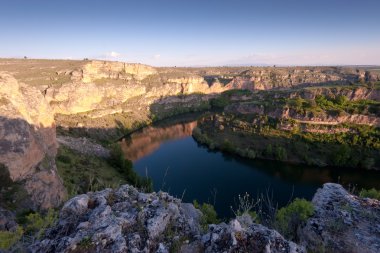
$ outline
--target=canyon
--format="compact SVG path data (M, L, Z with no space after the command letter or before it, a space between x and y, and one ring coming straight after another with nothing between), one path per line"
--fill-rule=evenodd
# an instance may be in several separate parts
M7 217L26 210L38 211L60 207L69 195L57 168L57 149L63 147L103 159L110 157L109 145L132 133L134 147L121 143L121 149L129 160L136 160L154 151L163 138L179 138L192 134L197 140L211 148L251 158L260 158L318 165L349 166L379 169L380 86L380 72L370 67L239 67L177 68L159 68L140 64L91 60L76 61L60 60L0 59L0 173L3 184L0 192L1 208L13 210ZM145 194L126 184L118 190L106 190L74 197L63 206L59 222L38 245L31 246L31 250L37 252L45 251L74 252L80 241L91 234L92 250L114 250L122 252L128 246L144 252L166 252L172 245L168 237L160 240L158 235L164 231L170 222L191 244L182 246L182 252L201 251L215 252L241 250L245 247L262 251L269 248L270 252L303 252L305 245L312 245L308 237L298 245L288 241L275 231L239 217L228 224L211 225L202 235L199 229L200 211L164 193ZM176 115L198 111L210 111L196 122L160 130L157 140L150 134L158 131L148 128L151 123ZM372 206L371 213L378 220L379 202L359 199L352 206ZM358 247L367 252L375 252L379 246L365 246L367 241L378 243L378 239L361 239ZM323 186L332 196L350 194L336 186ZM132 229L134 237L126 239L122 231L127 225ZM132 222L132 215L143 215L137 220L148 226L142 228ZM263 245L250 245L250 238L259 238ZM341 157L323 156L332 146L333 154L341 154ZM123 216L111 221L108 215L121 212ZM93 221L103 218L104 228L99 228ZM318 210L321 201L320 192L314 198ZM333 246L342 251L349 249L343 243ZM288 149L293 143L298 143L294 153ZM64 231L71 231L65 237L55 238ZM313 231L325 239L329 235ZM226 246L221 238L230 237ZM342 138L332 139L342 133L347 133ZM319 218L326 215L323 211L318 211ZM134 132L144 126L148 126L140 132ZM354 231L343 240L354 236ZM109 241L102 236L113 236ZM82 217L73 223L73 217ZM248 144L244 140L256 140ZM335 216L327 212L326 217ZM151 242L141 242L150 238ZM346 151L347 143L351 149ZM318 143L314 147L310 142ZM86 145L87 150L79 146Z

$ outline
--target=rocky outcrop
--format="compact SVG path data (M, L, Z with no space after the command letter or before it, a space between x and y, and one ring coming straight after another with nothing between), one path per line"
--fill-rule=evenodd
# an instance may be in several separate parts
M14 231L17 226L15 214L7 210L0 207L0 231Z
M57 145L55 135L55 127L54 116L47 103L39 91L31 87L19 83L9 74L2 72L0 75L0 163L4 165L8 170L11 181L22 181L24 187L30 196L34 204L33 208L45 208L59 205L64 198L65 192L62 183L56 172L55 161L55 157L57 150Z
M121 104L131 98L141 96L146 93L145 87L131 82L119 84L115 84L111 82L106 82L101 85L98 85L94 83L88 83L77 82L73 83L66 83L56 87L47 89L45 96L46 99L50 104L55 113L68 114L76 114L78 113L111 108Z
M200 220L202 213L191 204L186 204L164 192L152 193L143 193L128 185L125 185L116 190L106 189L102 191L77 196L65 203L60 213L59 221L53 228L49 229L46 235L42 240L35 243L30 249L33 252L170 252L304 252L303 248L286 240L275 231L254 223L248 215L233 220L228 224L211 225L206 232L201 231Z
M63 145L82 154L104 158L109 158L110 156L110 150L107 149L101 145L96 143L85 137L75 138L76 137L66 136L57 136L57 140L60 145Z
M44 90L44 96L54 110L54 113L70 115L86 112L93 114L96 112L96 117L108 115L115 113L122 113L130 111L137 98L138 104L142 111L149 111L149 106L159 100L163 103L171 104L171 100L165 100L165 98L195 94L211 94L221 92L227 89L218 84L209 86L203 77L194 74L190 75L186 74L170 75L158 72L155 68L146 65L115 62L91 61L79 69L72 72L72 82L63 83L59 85L51 86Z
M302 243L312 252L361 252L359 253L380 252L380 201L372 199L358 197L349 193L340 185L331 183L327 183L320 189L316 193L312 201L315 208L315 213L313 217L308 220L306 225L300 234Z
M157 70L153 67L141 64L126 63L122 62L98 61L92 61L89 63L85 64L83 68L72 74L72 79L77 81L78 79L85 83L89 83L99 79L114 79L129 80L134 79L141 80L145 78L150 75L156 74Z
M325 84L345 84L354 83L360 81L378 81L379 79L377 74L368 72L361 70L355 70L348 68L337 68L333 67L321 68L323 67L307 68L298 67L290 68L269 68L251 68L242 72L233 78L231 82L227 84L227 89L267 90L274 89L295 88L299 87L318 86Z

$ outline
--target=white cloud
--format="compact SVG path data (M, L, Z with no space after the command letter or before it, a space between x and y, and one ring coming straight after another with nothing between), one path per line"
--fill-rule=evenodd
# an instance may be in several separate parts
M158 59L162 56L160 54L156 54L152 57L155 59Z
M113 51L109 52L107 52L106 55L108 57L116 58L120 57L121 54L117 52Z

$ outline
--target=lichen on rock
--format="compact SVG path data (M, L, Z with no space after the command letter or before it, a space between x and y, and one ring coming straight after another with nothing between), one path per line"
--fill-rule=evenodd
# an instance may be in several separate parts
M59 220L55 226L48 230L45 237L30 247L31 252L151 252L298 252L304 252L303 248L286 240L276 231L252 222L250 216L239 217L227 224L225 223L210 225L206 232L201 231L200 220L202 213L191 204L184 203L165 192L144 193L129 185L124 185L115 190L107 189L77 196L65 203L61 211Z

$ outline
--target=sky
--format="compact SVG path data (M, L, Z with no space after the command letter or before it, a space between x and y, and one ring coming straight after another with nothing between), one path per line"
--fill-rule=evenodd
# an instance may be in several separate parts
M211 66L246 65L380 65L380 0L264 0L260 1L252 0L122 0L0 0L0 58L16 57L64 59L101 59L141 63L157 66Z

